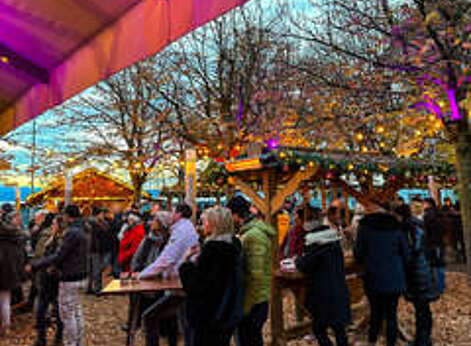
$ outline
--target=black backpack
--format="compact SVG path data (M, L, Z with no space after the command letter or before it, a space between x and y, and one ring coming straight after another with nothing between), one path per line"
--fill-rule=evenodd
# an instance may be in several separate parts
M234 270L229 272L226 287L220 304L219 304L214 316L211 324L219 329L226 330L232 330L239 324L243 316L244 301L245 295L244 282L245 258L242 249L240 252L236 260Z

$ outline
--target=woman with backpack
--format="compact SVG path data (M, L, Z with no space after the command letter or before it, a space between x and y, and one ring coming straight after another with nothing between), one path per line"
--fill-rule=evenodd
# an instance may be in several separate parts
M414 342L409 345L414 346L432 346L431 335L433 322L432 313L430 309L430 303L440 298L439 278L433 275L432 269L426 255L424 238L423 223L412 216L410 207L406 205L395 208L395 213L401 221L403 231L408 240L409 254L406 270L406 290L405 297L414 305L416 321L416 334Z
M242 318L243 306L242 286L243 274L242 247L240 242L234 235L234 226L230 209L217 206L206 210L202 216L204 232L206 239L200 251L196 249L190 249L187 254L185 262L181 265L179 272L183 288L187 296L186 301L186 316L193 346L229 346L231 337L238 322L238 317Z

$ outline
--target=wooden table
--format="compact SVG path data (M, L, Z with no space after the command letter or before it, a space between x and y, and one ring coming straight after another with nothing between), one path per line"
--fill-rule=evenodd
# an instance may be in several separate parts
M104 295L119 295L136 294L137 301L135 302L136 306L132 314L129 328L127 333L126 346L133 346L135 338L140 311L139 307L142 293L153 293L166 290L175 291L182 293L182 285L179 279L159 279L153 280L129 281L123 285L120 280L113 280L100 292Z

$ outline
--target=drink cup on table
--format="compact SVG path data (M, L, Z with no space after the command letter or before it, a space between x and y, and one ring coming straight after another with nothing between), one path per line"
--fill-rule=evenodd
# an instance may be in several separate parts
M130 281L131 277L129 272L124 272L120 274L120 282L122 286L128 285L129 281Z
M131 283L134 284L138 283L139 281L139 274L141 273L137 272L133 272L132 274L131 272Z

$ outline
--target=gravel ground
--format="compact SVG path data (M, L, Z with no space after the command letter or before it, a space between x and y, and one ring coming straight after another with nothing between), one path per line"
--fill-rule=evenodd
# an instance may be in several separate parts
M447 277L447 291L439 301L433 304L434 323L434 346L471 346L471 289L464 274L454 273L449 273ZM84 301L86 324L86 346L121 346L125 344L125 334L120 327L126 322L128 302L127 298L118 296L104 297L84 296ZM34 326L34 319L32 314L24 314L13 317L13 326L7 337L0 340L0 346L20 345L25 346L30 346L34 344L35 335ZM399 311L399 317L406 332L412 335L414 334L414 324L413 309L411 305L401 300ZM285 322L288 326L293 323L294 319L293 299L291 295L287 295L285 299ZM352 345L362 345L365 337L358 332L351 332L350 339ZM300 339L289 342L290 346L298 346L317 345L317 343ZM266 345L268 345L271 338L268 323L265 329ZM140 331L137 338L136 346L145 345ZM358 317L367 312L367 307L356 316ZM54 331L51 327L48 335L53 338ZM382 339L380 344L385 344Z

